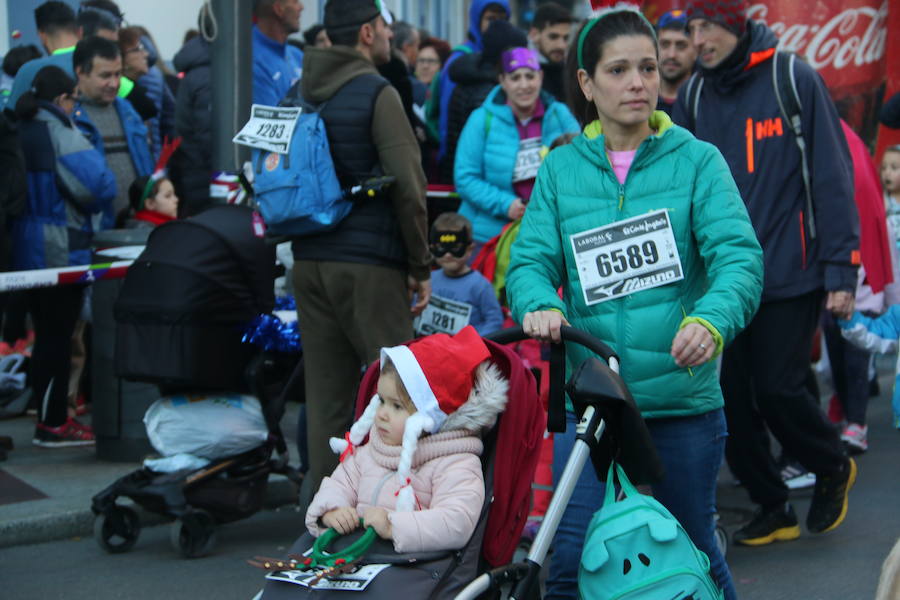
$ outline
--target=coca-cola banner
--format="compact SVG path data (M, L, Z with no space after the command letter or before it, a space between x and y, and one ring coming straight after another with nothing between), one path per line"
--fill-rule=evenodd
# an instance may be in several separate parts
M849 123L869 141L874 140L877 124L877 109L880 104L888 67L887 55L889 6L889 0L768 0L763 2L751 2L748 11L749 18L765 22L780 37L779 48L795 52L805 58L824 78L838 107ZM685 7L684 0L647 0L643 6L649 18L654 19L666 11Z

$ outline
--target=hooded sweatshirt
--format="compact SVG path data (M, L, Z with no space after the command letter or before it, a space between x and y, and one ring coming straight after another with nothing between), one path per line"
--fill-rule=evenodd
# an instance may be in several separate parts
M464 55L483 51L483 45L482 34L480 28L481 19L482 15L489 6L498 6L504 9L509 17L510 11L508 0L473 0L469 13L468 40L459 47L455 48L444 64L439 76L439 127L440 143L439 158L443 157L447 151L447 129L449 105L455 85L449 75L450 67L454 61Z
M480 106L497 84L498 77L495 65L483 62L483 53L479 52L462 56L452 64L449 70L449 78L455 85L448 107L449 112L445 136L447 152L441 161L441 173L445 181L453 181L453 171L457 144L464 125L473 111Z
M395 176L397 181L388 188L388 196L406 252L408 273L420 281L429 280L431 258L427 240L427 216L425 200L425 177L421 167L419 146L408 120L396 89L386 84L376 96L371 122L371 142L375 147L379 164L385 175ZM375 65L352 47L334 46L326 49L311 48L305 53L303 66L304 76L300 83L303 99L314 104L322 103L332 98L342 86L361 75L378 75ZM364 248L341 248L339 257L325 244L347 234L357 223L356 214L363 208L361 203L332 231L299 239L294 244L294 258L305 260L343 260L347 262L382 264L371 256L371 251ZM329 128L329 138L334 153L334 130Z
M772 31L761 23L750 20L746 32L731 55L715 68L698 70L703 83L693 132L697 138L714 144L724 155L739 189L764 252L765 274L762 301L792 298L820 289L851 291L855 290L859 257L858 219L854 201L852 163L836 110L820 77L808 64L798 60L795 64L797 89L802 108L802 127L808 148L807 155L811 178L813 215L808 213L801 168L801 156L793 134L781 114L773 86L773 57L778 40ZM681 87L672 120L691 129L692 120L686 106L686 86Z
M174 57L173 66L183 77L176 94L175 113L175 135L182 137L182 143L172 160L172 165L177 172L183 194L187 203L202 202L208 197L211 165L211 64L209 43L200 36L196 36L185 44Z

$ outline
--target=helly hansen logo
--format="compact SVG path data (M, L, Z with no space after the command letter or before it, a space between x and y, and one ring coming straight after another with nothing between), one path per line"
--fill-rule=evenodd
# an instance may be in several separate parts
M754 173L756 166L756 162L754 142L763 140L772 137L779 137L784 135L784 129L781 117L775 117L777 118L755 121L749 117L746 121L745 135L746 157L746 165L748 173Z
M757 141L770 137L783 135L782 119L779 117L765 120L755 122L755 136Z

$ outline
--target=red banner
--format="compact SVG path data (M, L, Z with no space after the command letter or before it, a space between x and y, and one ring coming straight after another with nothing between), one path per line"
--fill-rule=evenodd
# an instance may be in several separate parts
M888 30L900 31L900 3L886 0L818 0L814 1L780 0L751 1L747 17L767 23L780 39L779 48L795 52L804 57L824 78L835 101L850 124L867 142L874 140L878 126L877 119L886 84L888 93L900 89L900 40L888 38ZM684 0L649 0L644 3L647 16L653 21L665 11L686 6Z

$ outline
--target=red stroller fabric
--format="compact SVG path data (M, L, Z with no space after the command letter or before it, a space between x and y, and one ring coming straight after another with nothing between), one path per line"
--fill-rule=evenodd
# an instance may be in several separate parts
M482 548L482 556L492 568L511 562L529 511L533 476L539 458L543 433L546 428L546 415L540 402L534 376L511 349L485 340L491 355L491 360L509 380L509 401L500 421L495 450L493 481L493 501L490 508ZM362 379L356 405L356 420L360 417L372 396L376 393L379 369L377 362L372 364Z

